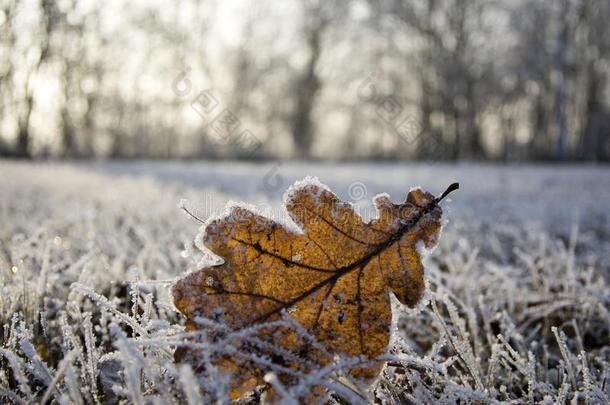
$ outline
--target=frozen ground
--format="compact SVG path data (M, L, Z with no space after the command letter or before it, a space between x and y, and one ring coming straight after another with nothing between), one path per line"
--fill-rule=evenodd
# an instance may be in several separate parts
M167 291L170 280L195 267L200 255L192 243L200 225L176 208L180 199L201 219L221 210L228 200L242 200L257 205L272 216L281 217L281 194L293 181L308 175L317 176L341 197L354 203L365 217L373 215L369 199L379 192L388 192L394 200L402 200L411 186L419 185L436 194L456 180L462 187L445 206L446 226L438 248L425 263L431 289L428 302L417 315L395 307L398 320L392 352L396 357L372 390L341 391L336 370L323 379L331 389L354 402L376 399L387 403L476 401L491 402L532 402L572 400L607 404L610 354L610 293L606 281L610 273L610 169L606 167L394 164L182 163L122 163L34 164L0 161L0 342L0 398L19 403L52 399L59 403L104 402L196 402L226 399L221 376L194 377L187 369L172 366L170 341L180 334L180 318L173 309Z

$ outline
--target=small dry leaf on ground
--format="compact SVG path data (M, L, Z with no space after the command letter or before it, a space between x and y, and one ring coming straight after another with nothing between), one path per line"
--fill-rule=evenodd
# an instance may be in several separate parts
M279 320L287 314L314 338L317 344L283 322L257 328L253 337L231 343L236 350L214 355L210 361L224 371L232 373L231 396L235 398L264 382L263 376L270 368L255 359L268 358L278 366L274 371L286 370L278 376L283 383L290 384L295 378L295 372L304 372L331 362L335 354L375 359L386 351L390 335L391 318L390 291L405 305L414 306L424 293L424 284L421 245L431 249L436 245L441 227L441 209L438 203L459 185L453 184L438 198L418 188L410 191L404 203L394 205L385 194L374 199L379 216L366 224L349 203L342 201L325 186L310 178L294 185L286 194L285 206L289 215L302 232L289 229L279 223L241 207L232 207L225 216L210 221L205 228L203 243L210 251L224 259L224 264L205 268L184 277L175 284L173 291L175 305L187 318L187 331L205 329L197 319L204 318L215 321L234 331ZM177 350L176 361L189 362L199 373L203 371L199 350L186 348ZM365 378L376 377L382 365L380 361L349 370L354 377ZM229 332L217 329L207 337L219 342Z

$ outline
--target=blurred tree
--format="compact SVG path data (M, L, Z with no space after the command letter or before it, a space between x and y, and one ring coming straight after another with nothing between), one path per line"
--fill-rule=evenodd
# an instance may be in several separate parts
M607 19L610 14L610 0L591 0L577 3L578 11L578 30L583 43L579 48L583 54L577 58L582 61L582 72L585 84L583 88L585 93L584 98L585 107L583 112L584 122L579 150L579 158L589 160L610 160L610 105L603 103L608 102L607 95L610 58L610 26Z
M610 160L609 70L610 66L610 0L530 0L512 1L410 0L288 0L280 4L267 0L253 3L182 0L168 7L150 3L117 4L76 0L0 0L0 131L5 145L0 153L24 156L47 153L62 156L253 158L267 156L402 159L567 159ZM240 131L247 130L265 144L255 155L235 144L219 145L210 132L209 120L226 108L240 120ZM218 109L201 118L188 107L201 91L208 89L214 93ZM378 73L370 84L374 97L364 99L351 91L373 72ZM188 67L188 91L181 96L171 89L174 78ZM415 122L406 143L399 127L405 116ZM385 107L392 116L381 118Z
M295 105L291 120L291 131L295 147L296 157L309 157L314 138L314 130L312 120L312 112L316 96L321 87L321 83L316 71L320 56L324 32L331 20L333 12L332 2L326 2L322 0L302 0L303 12L303 35L305 43L305 50L309 54L303 70L297 79L294 89Z
M555 101L554 105L556 118L555 127L556 136L554 153L553 153L555 160L565 160L567 153L567 125L566 121L567 107L567 68L568 36L569 25L568 16L570 9L570 5L569 0L561 0L558 13L558 28L556 70L557 74L556 78Z
M451 159L474 158L484 158L486 154L483 144L479 120L488 96L483 90L483 82L489 78L492 67L493 55L488 54L478 46L481 36L485 36L484 14L490 3L480 1L438 0L426 2L386 0L375 5L378 12L384 13L397 20L407 28L404 35L417 36L412 40L421 46L416 47L415 57L417 62L416 74L420 84L420 112L422 128L420 151L424 153L428 152L429 139L434 137L434 144L450 140L451 146L446 152ZM443 124L433 123L432 119L433 115L441 115ZM440 137L439 130L451 137ZM401 30L403 25L395 25L394 29Z
M18 64L13 63L13 67L17 67L21 75L19 83L14 70L10 78L11 83L17 114L17 136L15 154L21 157L26 157L30 155L31 133L31 118L34 105L34 94L33 81L40 68L49 56L50 44L50 37L55 27L57 15L57 6L54 0L40 0L37 4L38 29L33 34L27 38L30 42L27 46L27 53L23 54ZM14 30L9 36L17 36ZM16 40L12 39L14 47ZM34 52L34 57L28 57ZM19 7L19 1L15 4Z
M529 117L531 134L529 138L529 157L534 159L547 158L552 146L551 137L552 107L552 84L550 70L553 65L553 59L552 50L549 46L549 38L551 34L551 21L548 17L551 12L549 1L528 0L521 6L512 10L512 28L517 36L516 48L517 72L520 78L525 84L526 93L522 95L532 99L531 117Z
M16 13L17 1L3 1L0 11L2 18L2 22L0 25L0 136L3 129L6 124L5 119L13 107L13 75L15 71L14 60L12 53L16 42L16 33L14 27L14 16ZM2 153L9 154L10 148L2 142Z

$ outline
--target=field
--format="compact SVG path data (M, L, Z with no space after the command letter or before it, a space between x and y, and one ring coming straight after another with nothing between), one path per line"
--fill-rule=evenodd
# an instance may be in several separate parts
M234 200L255 204L262 212L284 221L280 198L287 187L307 175L316 176L342 198L351 202L366 219L375 215L370 198L385 191L396 201L402 201L410 187L419 185L436 195L457 180L461 186L443 206L446 222L438 247L425 261L429 292L417 312L394 305L395 324L387 365L376 383L368 388L348 378L343 371L350 360L339 358L333 366L304 375L296 386L284 387L283 402L294 403L315 384L323 384L331 393L327 400L336 403L567 403L609 403L610 383L610 168L592 166L526 166L405 164L255 163L225 162L193 163L27 163L0 160L0 402L17 403L47 402L64 403L227 403L227 377L210 368L196 376L190 368L173 364L172 350L185 322L173 307L169 289L174 279L199 267L206 255L193 246L200 224L180 209L182 205L202 220L222 211L227 201Z

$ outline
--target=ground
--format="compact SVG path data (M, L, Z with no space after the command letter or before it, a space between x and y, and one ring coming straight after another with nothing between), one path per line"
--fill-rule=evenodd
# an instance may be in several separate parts
M417 312L394 305L396 327L386 369L371 388L345 381L340 367L325 371L295 387L287 387L286 398L298 396L312 384L321 382L334 393L330 401L402 403L406 402L564 402L608 403L610 363L610 293L607 282L610 272L610 168L591 166L524 166L369 163L355 164L260 162L132 163L32 163L0 161L0 347L0 397L15 403L53 399L59 402L190 402L226 400L226 377L212 372L194 376L190 369L173 366L171 353L184 321L172 306L169 287L175 278L198 267L204 256L192 243L201 225L178 207L184 206L202 220L221 211L230 199L254 204L263 212L282 220L281 195L295 181L309 175L318 177L342 198L353 203L365 219L375 215L370 198L385 191L396 201L402 201L411 187L418 186L437 194L452 182L460 182L460 188L444 206L445 227L437 249L425 260L429 293Z

